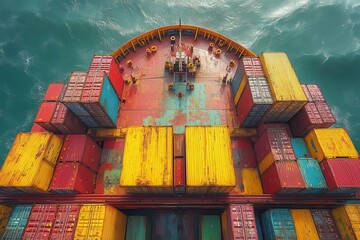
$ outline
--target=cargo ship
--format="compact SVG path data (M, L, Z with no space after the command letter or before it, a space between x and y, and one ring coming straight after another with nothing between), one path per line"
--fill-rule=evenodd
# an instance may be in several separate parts
M197 26L180 24L153 29L130 40L108 55L94 55L87 71L71 71L66 82L50 84L42 100L30 131L18 133L0 171L0 236L4 239L223 239L360 239L360 207L357 193L360 189L360 163L358 153L345 128L330 127L337 122L317 84L301 84L285 52L263 52L260 56L222 34Z

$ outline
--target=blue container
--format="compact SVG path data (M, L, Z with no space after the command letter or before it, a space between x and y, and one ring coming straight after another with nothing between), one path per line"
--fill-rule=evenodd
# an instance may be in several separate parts
M262 231L261 223L260 219L258 215L256 215L255 222L256 220L256 225L258 236L258 240L262 240L264 239Z
M86 117L90 116L86 109L83 107L81 103L77 102L63 102L64 105L72 112L77 116L80 117Z
M269 209L261 215L261 222L263 230L264 239L269 240L295 240L297 239L295 230L291 214L289 209Z
M302 138L292 138L291 141L292 146L296 157L297 159L306 158L311 158L309 151L305 142Z
M119 98L116 93L109 80L106 76L105 76L100 98L100 102L106 113L114 124L115 126L117 122L117 118L120 105L120 101Z
M301 171L306 187L307 188L299 193L310 194L320 194L326 191L327 191L327 184L319 164L317 160L309 158L307 159L298 159L297 162Z
M2 240L12 240L21 239L24 230L28 220L32 207L32 205L17 205L13 210L6 227Z
M90 117L79 117L79 118L87 127L92 128L97 128L101 126L96 122L96 120L94 118L89 116Z

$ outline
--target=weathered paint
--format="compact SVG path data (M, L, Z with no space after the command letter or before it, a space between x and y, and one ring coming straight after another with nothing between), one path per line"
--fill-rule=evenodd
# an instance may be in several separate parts
M332 213L336 224L342 239L350 239L348 240L356 239L360 239L360 205L353 205L349 204L351 205L345 205L332 210Z
M77 223L80 210L80 205L72 204L65 204L63 205L58 205L57 207L57 211L56 213L54 222L52 227L50 239L73 239Z
M4 205L0 205L0 237L2 236L6 228L12 209L11 208Z
M306 158L310 158L311 156L307 146L303 138L291 138L291 144L294 151L295 156L297 159Z
M244 168L241 170L243 182L243 194L263 194L263 191L259 173L257 168Z
M312 216L310 210L306 209L292 209L290 210L295 229L296 232L297 240L319 240L319 238Z
M234 188L236 183L233 162L231 157L230 136L228 128L223 126L216 126L212 127L186 127L186 175L187 193L228 193Z
M16 205L12 211L4 233L2 237L2 240L20 240L22 235L24 231L32 208L32 205ZM4 219L1 216L0 219Z
M130 127L127 132L123 160L123 165L120 180L120 186L124 187L128 192L149 193L173 193L173 131L171 127Z
M341 239L333 217L330 209L310 209L311 212L320 240L339 240Z
M296 240L296 234L294 225L291 214L289 209L269 209L262 214L261 217L262 228L265 239L272 240Z
M349 136L347 132L344 128L332 128L328 129L314 129L305 137L305 141L312 157L316 159L320 162L325 159L336 158L358 158L358 153Z
M185 194L186 188L186 180L185 167L186 163L185 162L185 158L181 158L177 157L174 160L174 193L183 194Z
M245 168L255 168L257 167L256 158L251 138L231 138L231 144L233 163L235 168L240 168L238 167Z
M151 223L147 217L145 216L128 216L127 220L126 233L126 240L150 240L151 238Z
M319 164L317 160L313 159L298 159L297 162L305 183L306 189L302 191L302 193L311 194L320 194L326 191L327 189L327 184Z
M202 240L220 240L221 238L221 230L220 217L217 215L203 215L201 216L200 217L200 221L199 226L200 224L199 236L200 234L199 239Z

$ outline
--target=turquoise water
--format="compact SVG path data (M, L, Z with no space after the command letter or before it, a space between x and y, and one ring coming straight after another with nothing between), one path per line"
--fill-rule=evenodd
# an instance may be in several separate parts
M347 128L356 146L360 151L360 98L358 94L360 90L360 7L359 1L291 1L275 1L201 0L170 1L160 0L149 1L143 0L107 0L101 1L69 0L42 0L20 1L1 0L0 17L0 163L4 158L17 132L29 130L47 85L51 82L65 82L71 71L87 69L94 53L110 53L129 39L155 27L177 23L180 17L185 24L199 25L219 32L244 45L259 54L263 51L284 51L288 53L301 82L306 83L319 83L338 121L337 126Z

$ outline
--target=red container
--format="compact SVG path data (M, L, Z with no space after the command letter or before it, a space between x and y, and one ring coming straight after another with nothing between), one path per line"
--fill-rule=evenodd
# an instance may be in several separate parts
M87 75L87 73L85 72L72 72L69 79L67 86L65 90L64 95L62 100L65 102L71 102L75 103L80 102L81 97L85 83Z
M248 76L265 76L260 59L259 58L251 57L243 57L239 62L239 69L243 69L240 71L244 71L244 75L245 74ZM241 77L243 75L242 73Z
M174 134L174 157L185 157L185 135L183 134Z
M293 136L298 137L304 137L308 132L314 128L318 128L323 127L324 123L321 116L315 103L313 103L309 102L290 120L289 124L293 134Z
M287 131L283 128L267 128L261 135L257 140L254 145L254 147L258 163L259 163L270 153L272 153L274 160L296 160L296 159Z
M305 85L308 90L309 95L311 96L311 100L309 98L309 101L315 102L320 101L325 101L324 97L318 85L314 84L307 84Z
M60 154L58 161L61 162L80 162L91 169L95 172L97 172L99 168L99 164L101 152L101 149L92 139L85 135L67 135L64 141L63 147Z
M350 194L360 190L360 159L339 158L337 159L326 159L322 161L320 165L328 186L329 192L341 194Z
M107 75L115 91L121 100L121 98L124 86L124 81L119 68L116 62L112 56L110 55L94 55L90 66L89 71L90 72L104 71Z
M341 238L337 228L336 224L332 215L331 210L327 209L310 209L317 231L320 240L330 240L328 239L335 240L340 240Z
M301 172L296 161L276 161L261 175L261 179L263 188L265 194L273 194L277 193L282 194L289 194L298 192L306 188Z
M103 148L105 151L105 149L109 150L120 149L124 149L125 141L124 139L116 138L118 139L112 139L106 140L105 139Z
M306 85L301 85L302 88L309 102L313 102L311 95Z
M34 123L30 131L31 132L47 132L47 130L43 128L38 124Z
M39 125L43 128L50 132L58 133L59 131L56 127L51 124L51 120L53 116L56 109L57 103L58 102L43 102L40 106L34 122Z
M315 104L320 115L323 121L322 127L324 128L328 128L337 122L327 102L323 101L317 101L319 102L315 102Z
M56 101L60 101L62 97L63 92L64 94L65 84L63 83L50 83L43 99L43 101L49 101L47 102Z
M266 129L271 128L283 128L285 129L287 133L290 138L293 137L292 134L291 130L288 124L282 123L260 123L257 127L257 135L260 136Z
M253 206L246 205L230 204L226 209L222 216L223 239L232 240L242 239L245 240L258 240L254 210Z
M51 120L51 125L55 127L59 131L55 133L69 134L71 133L74 134L85 134L86 132L86 127L79 118L78 118L63 104L59 102L57 105Z
M174 192L178 194L185 194L186 185L185 180L185 160L186 159L177 157L177 158L174 159Z
M69 240L73 239L73 238L75 231L80 210L80 205L71 204L69 205L59 205L57 211L54 224L52 230L50 239L52 240L56 240L60 239Z
M257 166L256 158L252 142L250 138L232 138L231 141L232 155L235 169L236 168L256 168Z
M57 210L57 206L54 204L46 204L42 205L35 205L32 209L22 237L22 239L47 240L50 238L51 229L53 227Z
M270 88L267 82L266 78L262 77L255 78L249 77L243 92L241 96L237 105L237 111L240 125L243 127L255 127L260 121L265 114L271 107L273 103L273 99L270 90Z
M49 189L49 191L56 193L63 194L90 193L94 193L94 186L96 179L96 174L91 170L80 163L71 163L68 162L64 163L57 163L52 180Z

